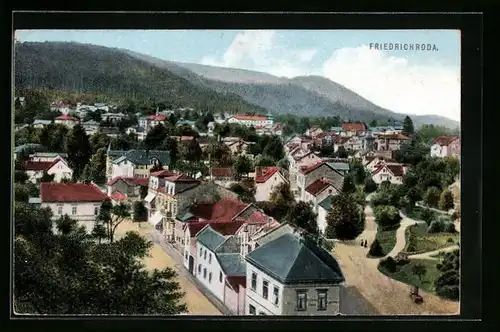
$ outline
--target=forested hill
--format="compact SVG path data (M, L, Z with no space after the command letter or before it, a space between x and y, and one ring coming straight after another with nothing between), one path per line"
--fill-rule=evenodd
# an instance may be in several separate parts
M206 87L196 85L164 68L159 67L131 56L120 50L99 46L74 43L57 43L53 42L35 43L15 43L15 89L40 88L72 92L105 94L116 98L149 100L172 105L176 107L191 107L202 110L235 112L266 113L263 108L250 104L237 95L228 93L218 93Z

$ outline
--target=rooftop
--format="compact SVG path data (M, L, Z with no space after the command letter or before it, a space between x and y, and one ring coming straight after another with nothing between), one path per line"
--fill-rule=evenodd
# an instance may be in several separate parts
M271 178L274 174L279 173L280 169L280 167L273 166L275 167L256 167L255 171L256 175L255 180L256 183L264 183Z
M246 276L246 262L239 253L217 253L217 257L222 269L227 276Z
M101 202L107 199L107 195L102 192L98 187L92 184L80 183L62 183L44 182L40 184L40 196L42 202Z

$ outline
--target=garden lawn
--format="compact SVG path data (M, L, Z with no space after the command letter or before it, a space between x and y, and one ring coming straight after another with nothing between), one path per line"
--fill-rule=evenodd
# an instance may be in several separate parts
M416 206L410 211L406 210L406 209L403 211L407 216L408 217L415 220L422 220L424 219L420 216L424 210L429 210L425 208L420 206ZM443 214L438 213L434 211L430 210L432 214L433 215L432 220L437 220L439 219L445 221L451 221L451 217L443 213Z
M441 274L436 265L440 262L436 260L414 259L399 262L397 266L396 272L392 273L387 270L379 264L378 270L389 277L409 285L418 287L425 291L435 294L435 281ZM426 269L426 273L420 278L412 272L412 267L418 264L424 265Z
M386 255L393 249L396 243L396 232L399 227L399 223L397 225L386 228L379 228L377 229L376 238L379 242L382 248L382 252Z
M406 230L406 246L403 252L410 254L422 253L444 248L453 245L458 244L459 240L459 233L427 233L427 224L410 225ZM451 238L452 242L449 242Z

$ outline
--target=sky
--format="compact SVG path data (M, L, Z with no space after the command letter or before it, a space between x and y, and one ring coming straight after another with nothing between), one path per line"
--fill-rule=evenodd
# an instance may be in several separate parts
M460 122L460 31L456 30L30 30L18 31L14 34L18 41L70 41L128 49L165 60L195 63L252 70L289 78L304 75L319 75L343 85L376 104L396 112L422 115L435 113ZM430 50L416 50L415 44L430 44ZM412 45L413 49L394 48L396 44Z

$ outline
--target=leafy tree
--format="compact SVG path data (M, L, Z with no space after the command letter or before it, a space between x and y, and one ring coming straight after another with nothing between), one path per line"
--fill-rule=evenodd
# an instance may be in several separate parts
M437 208L440 197L440 190L435 187L431 187L427 189L423 198L425 204L431 207Z
M369 253L368 251L368 256L373 257L383 257L384 255L383 250L378 240L379 239L375 239L370 246Z
M454 250L456 251L446 253L441 263L437 264L437 267L441 274L436 280L435 283L436 293L440 296L448 299L455 300L459 300L460 292L460 277L459 273L460 263L459 250Z
M344 179L342 187L342 193L348 194L353 193L356 191L356 186L353 180L352 176L348 175L344 177Z
M92 156L89 162L85 167L83 177L85 181L92 181L97 184L102 184L106 183L106 150L103 148L101 148Z
M420 217L421 219L427 223L427 225L431 225L430 224L435 218L435 213L429 209L424 208L421 210Z
M170 137L168 137L162 142L161 149L161 150L168 151L169 151L170 157L170 165L173 169L174 168L178 160L179 156L179 149L178 142Z
M414 207L416 202L420 201L422 198L422 196L420 190L417 186L410 188L407 192L406 197L408 202L408 206L411 208L413 208Z
M454 208L454 201L452 193L448 190L442 191L439 203L439 208L442 210L447 211Z
M255 185L247 181L242 181L240 182L232 183L228 189L232 191L238 195L238 199L243 202L247 203L251 203L255 202L255 194L256 190Z
M355 238L364 230L364 215L357 204L350 199L349 195L341 194L342 195L335 196L332 201L332 208L326 217L327 225L325 233L327 238L336 238L342 240L350 240Z
M455 224L453 222L449 222L445 224L445 226L444 231L448 233L456 233L456 231Z
M445 229L445 225L443 221L439 220L435 220L431 222L429 227L428 228L428 233L440 233L444 231Z
M147 196L148 192L148 187L146 186L141 186L140 189L140 198L143 199Z
M97 220L96 221L94 224L94 226L91 233L91 237L97 239L99 244L102 243L102 240L107 238L107 234L106 229L102 222L101 222Z
M202 150L199 144L196 140L191 140L181 145L181 155L184 160L191 162L198 162L201 160L202 156Z
M337 149L336 154L336 156L339 158L347 158L348 156L347 150L342 146L341 146Z
M29 178L25 171L24 170L20 170L16 169L14 173L14 181L17 183L24 184Z
M391 257L390 256L386 258L381 260L379 264L380 264L381 267L385 268L388 272L392 273L396 272L397 268L397 264L395 260Z
M151 173L163 170L163 166L159 160L157 163L153 165L153 166L150 170Z
M376 191L377 189L377 185L371 177L366 177L365 181L364 182L364 189L365 193L371 193Z
M263 152L264 156L266 156L272 159L276 162L282 159L285 155L283 146L282 142L280 138L276 136L272 136L270 142L264 147Z
M155 149L162 144L162 143L167 137L169 133L168 132L165 126L161 124L159 124L154 127L150 129L150 130L147 134L144 140L145 147L149 150L153 150Z
M255 166L259 166L263 167L270 166L275 166L276 164L276 162L272 158L264 156L261 156L255 160Z
M239 176L247 175L253 170L253 166L251 161L248 157L244 155L240 155L236 160L236 161L233 167L234 168L234 172Z
M85 166L88 162L90 158L91 153L91 149L88 137L85 132L83 128L79 125L75 125L70 132L66 143L67 147L68 160L69 164L73 171L75 178L79 178L82 173Z
M109 145L110 141L110 140L109 136L99 131L90 136L90 143L93 155L94 154L100 149L103 148L106 150Z
M135 201L133 205L133 221L135 222L139 222L139 226L142 221L147 221L148 217L148 211L143 202L144 201Z
M57 230L58 230L60 234L66 235L70 233L75 231L78 227L77 221L71 218L66 214L57 219L55 223L56 223Z
M403 121L403 134L407 135L408 136L412 136L414 133L414 127L413 122L409 116L406 116Z
M287 215L289 210L294 203L295 199L291 190L290 186L288 182L282 182L276 187L274 189L270 194L270 203L272 203L274 212L273 215L277 220L281 220Z
M55 174L48 174L47 171L44 171L42 175L42 176L39 181L42 182L52 182L54 179Z
M412 266L412 273L416 275L419 279L421 281L422 281L422 277L427 273L427 268L422 264L416 264Z
M304 230L312 235L319 235L319 228L317 222L317 214L313 210L311 203L300 201L292 206L289 210L288 216L287 218L291 224Z
M106 230L106 234L107 238L110 242L114 242L114 235L117 228L126 218L130 216L129 210L129 206L123 203L118 204L113 206L110 199L106 199L101 205L99 213L97 220L100 223L102 223Z
M381 227L384 228L388 227L393 226L399 223L401 219L401 217L398 210L393 206L385 206L381 205L374 208L374 215L376 219L377 224Z
M116 150L128 151L137 147L137 142L129 135L123 134L123 133L118 136L118 137L111 139L111 149Z
M30 197L35 197L39 195L39 187L31 182L28 182L24 184L16 183L14 185L14 198L16 202L28 202L28 201Z
M369 177L369 176L366 171L362 165L357 164L354 169L353 174L355 183L358 184L363 184L366 178Z
M283 169L288 171L289 169L290 164L288 160L289 159L284 158L282 159L278 162L278 166Z

